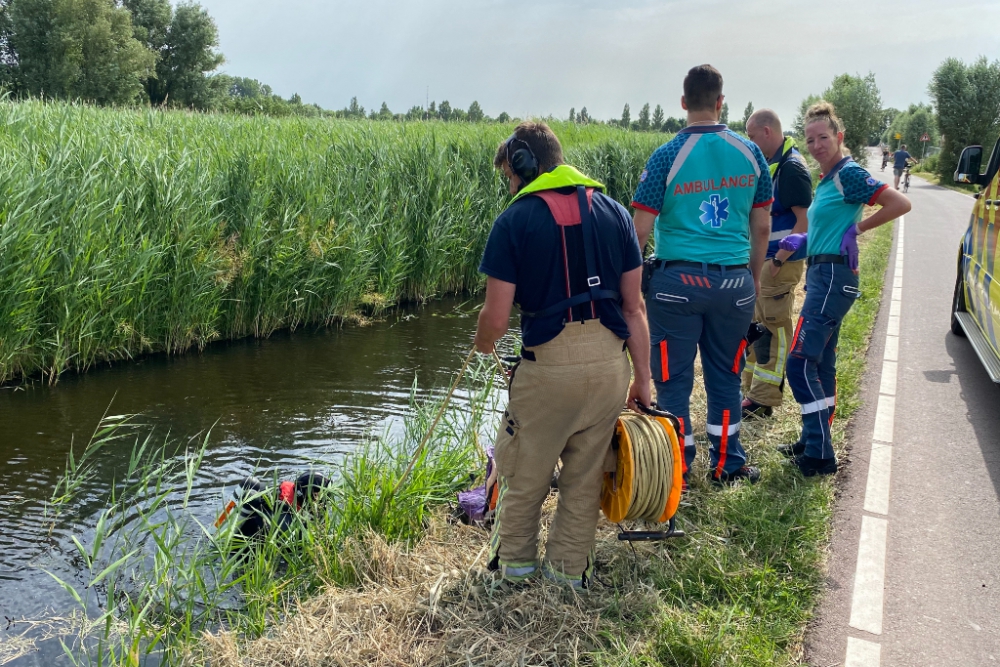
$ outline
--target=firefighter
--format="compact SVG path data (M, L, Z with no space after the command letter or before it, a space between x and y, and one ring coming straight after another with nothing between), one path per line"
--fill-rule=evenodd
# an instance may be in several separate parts
M857 236L899 217L910 211L910 202L904 195L877 180L851 158L843 143L844 127L831 103L821 102L809 107L804 120L807 148L820 165L823 174L809 210L806 297L796 328L787 364L788 383L800 407L803 423L801 437L797 443L778 448L791 457L804 476L836 474L837 464L830 432L836 401L836 354L841 323L859 294ZM781 241L781 247L790 251L800 250L807 236L793 233ZM882 207L862 221L865 204Z
M700 349L708 406L706 429L710 445L710 480L721 485L743 479L753 483L759 479L759 469L746 465L746 456L739 438L741 419L740 388L746 342L770 231L769 211L773 195L768 165L758 146L718 123L724 98L722 76L713 66L703 65L691 69L684 80L681 104L687 112L687 127L653 153L644 170L633 201L635 226L642 244L655 232L655 258L646 296L651 339L651 369L659 407L678 416L684 436L684 472L686 480L696 452L689 411L696 351Z
M782 405L785 364L794 325L793 313L795 290L804 273L805 247L793 253L779 248L779 241L791 233L806 233L808 224L807 211L812 199L812 177L804 159L797 149L793 138L783 136L780 120L774 110L762 109L752 113L746 124L747 134L768 158L769 171L772 178L774 199L771 209L770 239L761 276L761 291L756 303L754 319L766 327L766 333L750 347L743 379L746 390L742 404L743 416L770 417L774 408Z
M524 121L498 149L493 164L506 175L514 200L494 222L479 270L487 275L486 300L479 317L475 343L480 353L493 353L495 342L507 331L512 303L521 307L522 359L512 375L508 403L494 443L500 490L488 560L489 566L511 580L522 580L540 573L575 588L586 587L590 579L604 465L616 420L627 401L650 404L649 341L641 290L642 255L628 210L602 193L604 186L564 163L560 142L545 123ZM538 562L538 537L542 503L548 494L554 468L561 458L558 504L547 542L545 564ZM626 347L634 364L634 382L629 386L630 366Z

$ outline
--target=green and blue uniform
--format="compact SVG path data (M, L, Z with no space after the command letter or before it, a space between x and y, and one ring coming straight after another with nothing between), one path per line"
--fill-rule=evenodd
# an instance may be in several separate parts
M747 460L739 439L741 412L740 382L745 356L745 335L754 313L755 291L748 265L750 254L749 223L751 209L772 203L772 183L766 159L755 144L720 125L688 127L653 153L643 172L631 206L658 215L654 226L655 250L659 265L650 280L646 298L652 345L651 364L659 406L679 417L685 441L685 474L696 454L689 409L696 353L700 348L708 402L707 429L714 475L737 472Z
M842 239L849 228L862 220L864 205L871 205L888 186L874 178L848 156L821 179L808 212L809 218L806 296L795 332L786 368L787 380L802 413L803 427L801 440L805 445L805 454L816 459L830 459L834 457L830 430L836 405L836 357L841 323L856 299L860 296L858 277L850 268L840 250Z

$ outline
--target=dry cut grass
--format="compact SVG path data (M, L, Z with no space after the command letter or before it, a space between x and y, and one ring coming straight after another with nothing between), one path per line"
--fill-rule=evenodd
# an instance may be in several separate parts
M621 633L621 618L607 610L618 608L628 609L633 620L651 617L659 600L649 587L633 586L625 594L599 584L583 595L542 580L511 586L484 570L489 535L480 528L452 524L439 517L433 521L425 538L414 547L389 543L374 533L352 542L343 554L363 583L352 589L330 586L320 595L298 604L283 624L266 636L246 643L229 631L204 636L204 643L187 657L188 664L209 664L221 667L361 666L544 665L593 664L592 654ZM602 520L597 557L611 577L627 576L633 566L614 535L615 528ZM544 524L548 524L555 506L554 494L546 503Z

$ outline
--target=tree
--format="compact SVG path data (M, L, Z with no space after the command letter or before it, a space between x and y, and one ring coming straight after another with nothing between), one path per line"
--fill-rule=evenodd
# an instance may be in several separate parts
M640 111L637 122L637 129L641 131L649 131L651 126L650 113L650 104L646 102Z
M6 55L8 78L17 92L63 98L77 98L101 104L127 104L137 101L142 93L142 82L152 71L156 55L135 38L130 13L112 0L11 0L4 9L6 34L3 41L8 50Z
M901 113L898 109L892 108L887 108L882 110L882 117L878 132L878 136L873 142L871 138L868 144L874 145L880 142L888 143L889 138L887 135L892 124L896 117Z
M824 93L823 98L833 104L845 127L843 140L858 162L865 165L867 157L866 147L871 136L876 133L882 121L882 104L879 90L876 84L874 74L870 73L865 77L843 74L836 77L828 90Z
M751 100L745 108L742 120L744 129L750 117L754 111L754 106Z
M674 117L669 117L662 123L661 130L664 132L676 133L685 127L685 123L683 119Z
M173 12L169 0L123 0L122 4L131 14L135 37L159 55L167 43L169 36L169 30Z
M366 115L365 108L359 104L356 96L351 98L349 106L342 111L343 115L348 118L364 118Z
M1000 124L1000 61L988 62L984 56L968 66L963 61L953 58L946 59L933 74L929 87L929 91L937 111L937 126L944 138L941 155L938 164L939 175L943 178L950 178L956 167L960 153L965 146L976 144L988 146L995 140Z
M729 120L729 110L728 103L724 102L722 106L720 120L721 124L728 124Z
M804 119L809 107L818 102L822 99L819 95L811 94L801 101L798 113L793 123L793 131L796 136L800 137L804 137Z
M177 6L171 21L166 44L161 53L161 58L156 68L157 82L150 97L150 102L157 103L169 101L180 106L207 109L213 105L208 74L220 66L224 61L222 54L215 51L218 44L218 32L214 19L198 4L184 3Z
M511 122L511 117L507 112L503 111L498 115L497 120L498 123L507 123Z
M468 110L468 121L476 123L481 122L484 120L485 115L478 101L472 101Z
M628 103L626 103L623 110L622 115L620 122L621 127L626 130L630 129L631 125L630 107Z
M591 120L586 107L584 106L581 110L578 117L578 122L581 124L588 124Z
M662 107L658 104L655 108L652 118L652 131L659 131L663 125L664 119L664 113Z
M921 157L924 149L923 143L937 144L940 138L936 126L936 121L932 108L928 105L921 104L910 106L907 110L896 115L887 132L889 136L889 145L895 148L902 144L907 145L909 152L916 157ZM929 138L929 142L921 142L921 137L926 134ZM896 133L902 134L902 139L898 140L894 139Z
M438 111L438 117L442 120L446 122L451 119L452 111L450 104L446 99L440 105Z
M377 120L393 120L393 115L384 100L377 115Z
M570 108L569 117L569 122L574 123L576 122L576 112L575 107Z

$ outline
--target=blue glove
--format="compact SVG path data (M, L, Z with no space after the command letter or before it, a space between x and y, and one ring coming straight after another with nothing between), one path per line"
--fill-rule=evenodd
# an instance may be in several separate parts
M860 231L855 223L843 235L840 247L840 255L847 255L849 267L856 273L858 272L859 262L859 250L857 240Z
M787 251L794 252L798 251L807 240L807 233L801 233L799 234L790 234L779 241L779 248Z

